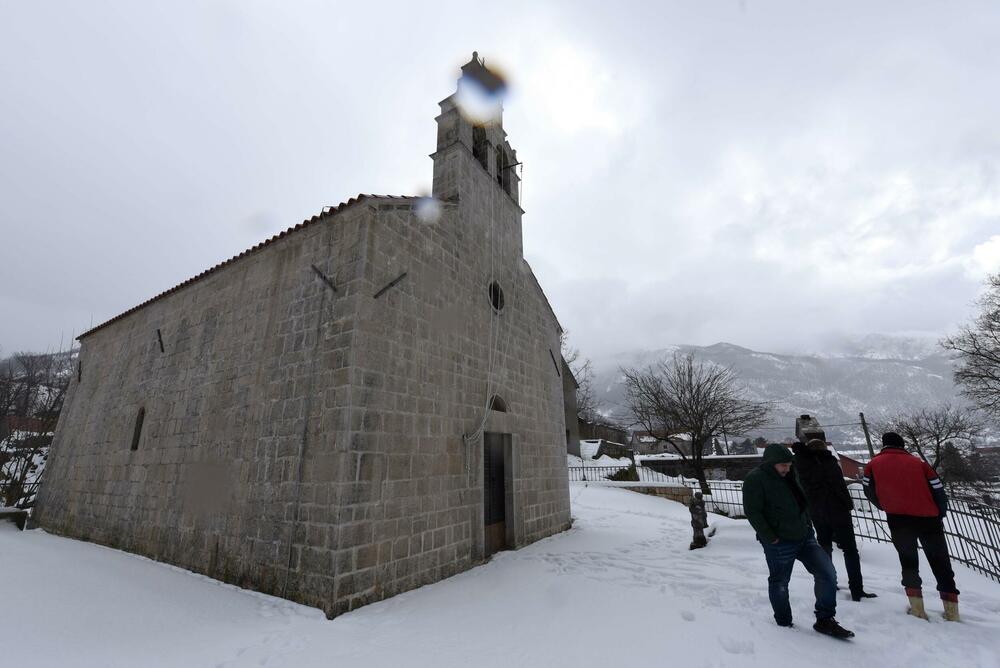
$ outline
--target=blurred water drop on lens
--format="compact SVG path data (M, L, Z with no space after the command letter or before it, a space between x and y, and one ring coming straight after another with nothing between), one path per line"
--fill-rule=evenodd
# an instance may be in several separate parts
M415 213L419 221L428 224L437 223L441 216L441 203L436 199L432 197L421 197L417 202L415 208Z
M462 68L462 75L458 82L456 100L462 114L472 122L481 125L500 121L503 100L508 90L506 78L497 70L486 67L485 62L478 58L478 54L474 53L473 60Z

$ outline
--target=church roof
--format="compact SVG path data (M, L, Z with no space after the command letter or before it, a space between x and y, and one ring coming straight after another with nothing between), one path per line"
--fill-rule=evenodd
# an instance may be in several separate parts
M267 246L293 233L329 218L349 208L366 200L375 199L392 199L411 200L419 198L411 196L401 196L361 194L333 207L325 207L321 213L299 224L289 228L226 260L198 274L94 327L78 336L78 341L102 328L127 316L150 304L202 279L242 258L255 253Z
M533 271L533 270L528 262L522 258L522 262L526 267L534 285L543 298L543 301L556 323L557 328L560 334L564 331L553 308Z
M202 272L95 326L79 335L76 340L80 340L152 303L204 278L245 257L255 253L290 234L327 219L355 205L368 200L388 199L397 200L414 200L422 198L414 196L360 194L333 207L325 207L321 213L281 232L230 258ZM555 320L559 332L563 331L561 324L528 262L521 258L534 285L542 297L544 303Z

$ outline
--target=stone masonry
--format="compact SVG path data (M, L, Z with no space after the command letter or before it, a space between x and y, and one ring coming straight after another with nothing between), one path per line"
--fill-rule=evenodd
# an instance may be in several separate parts
M511 434L505 458L506 545L514 549L569 527L564 381L560 369L560 326L523 255L514 156L499 121L477 128L460 113L454 95L441 102L434 166L434 203L411 197L360 196L329 210L81 335L80 365L58 425L33 521L50 531L138 553L233 583L320 607L331 616L468 569L486 557L484 538L483 431ZM491 303L490 282L502 287L504 304L499 313ZM500 396L507 412L488 409L492 395ZM476 58L462 69L472 73L483 64Z

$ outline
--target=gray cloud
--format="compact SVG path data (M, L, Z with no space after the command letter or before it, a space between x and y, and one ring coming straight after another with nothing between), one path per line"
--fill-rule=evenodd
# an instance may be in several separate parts
M967 317L983 275L1000 261L1000 86L995 86L1000 9L989 3L840 3L821 8L792 2L642 3L626 8L597 3L508 4L476 8L457 2L431 12L411 4L342 6L322 4L207 3L150 7L121 2L84 7L68 3L23 3L8 9L0 33L0 313L0 344L6 349L54 347L64 335L115 314L288 226L359 192L420 193L430 186L436 102L453 91L456 69L474 48L510 73L515 89L506 106L505 127L524 165L525 250L563 323L586 354L599 355L626 348L727 340L761 349L813 349L831 336L872 331L942 333Z

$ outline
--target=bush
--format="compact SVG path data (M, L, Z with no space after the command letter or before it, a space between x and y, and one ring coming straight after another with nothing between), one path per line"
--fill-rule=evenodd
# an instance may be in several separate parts
M621 470L613 474L605 477L611 481L624 481L639 482L639 476L635 465L631 465L627 469Z

